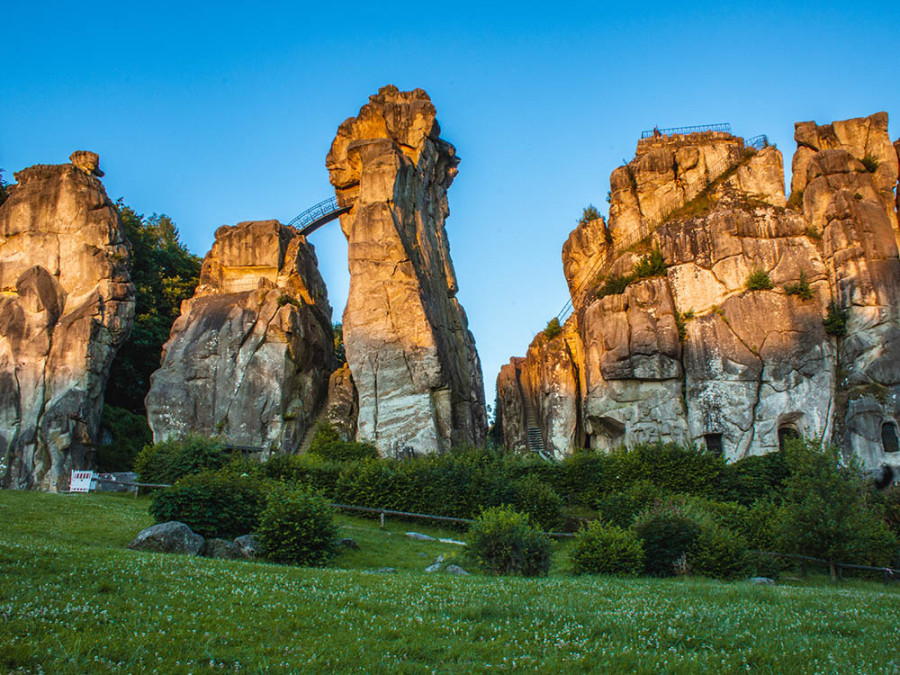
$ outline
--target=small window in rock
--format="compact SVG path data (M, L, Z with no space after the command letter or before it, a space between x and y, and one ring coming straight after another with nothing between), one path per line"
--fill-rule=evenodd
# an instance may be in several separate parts
M784 450L787 441L793 439L799 439L801 434L794 428L785 426L778 429L778 440L779 450Z
M885 453L895 453L900 451L900 441L898 441L897 425L893 422L885 422L882 426L882 445Z
M723 433L711 433L704 436L706 448L708 452L717 456L723 456Z

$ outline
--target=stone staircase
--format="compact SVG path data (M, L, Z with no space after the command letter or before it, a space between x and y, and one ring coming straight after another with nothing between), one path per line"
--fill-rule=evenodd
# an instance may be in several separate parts
M545 449L538 414L531 402L523 394L523 408L526 430L526 438L529 451L533 453L537 454L547 461L553 461L552 455Z

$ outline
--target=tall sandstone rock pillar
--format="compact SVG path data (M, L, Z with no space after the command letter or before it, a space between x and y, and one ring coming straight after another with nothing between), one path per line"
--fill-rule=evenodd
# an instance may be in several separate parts
M0 209L0 466L0 483L5 487L57 490L66 488L70 470L88 468L97 437L106 379L114 355L131 330L134 313L134 292L127 269L129 248L122 231L118 214L99 180L98 155L81 151L72 154L72 164L33 166L14 174L18 183Z
M191 432L217 436L232 444L285 452L296 452L326 397L333 354L331 310L312 246L294 229L270 220L245 222L217 229L214 244L204 261L199 285L192 298L184 302L164 349L162 367L154 373L146 400L149 422L156 442Z
M424 91L400 92L393 86L383 87L357 115L341 124L326 162L340 203L354 205L340 220L349 244L350 291L343 322L347 358L359 398L357 440L373 442L384 456L440 452L459 444L480 444L485 439L486 425L481 368L465 312L456 298L457 284L444 223L449 212L446 192L458 170L454 146L441 139L434 106Z

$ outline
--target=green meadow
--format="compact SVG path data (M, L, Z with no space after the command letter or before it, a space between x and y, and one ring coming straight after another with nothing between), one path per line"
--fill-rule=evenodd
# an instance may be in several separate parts
M383 531L375 520L338 516L344 535L356 539L361 549L342 553L328 569L304 569L257 562L225 561L128 551L125 546L138 531L151 524L147 499L120 495L61 495L0 490L0 669L9 672L81 673L86 672L476 672L502 670L644 672L878 673L900 671L900 657L894 644L900 619L900 589L857 579L833 585L821 577L786 578L777 586L757 586L745 581L727 583L695 578L643 579L571 576L566 570L566 544L558 544L551 575L541 579L461 577L423 572L438 555L459 556L458 545L409 540L403 533L410 530L463 540L465 533L390 520ZM388 565L398 573L377 573Z

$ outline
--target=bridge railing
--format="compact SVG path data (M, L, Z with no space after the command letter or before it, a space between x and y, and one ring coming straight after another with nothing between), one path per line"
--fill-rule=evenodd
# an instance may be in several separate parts
M649 138L658 134L662 136L679 135L685 135L694 133L711 132L718 132L731 133L732 131L730 123L715 123L713 124L701 125L667 128L661 129L657 128L641 132L641 139Z
M339 209L337 197L333 196L328 199L322 201L304 211L289 222L288 226L300 229L329 214Z

